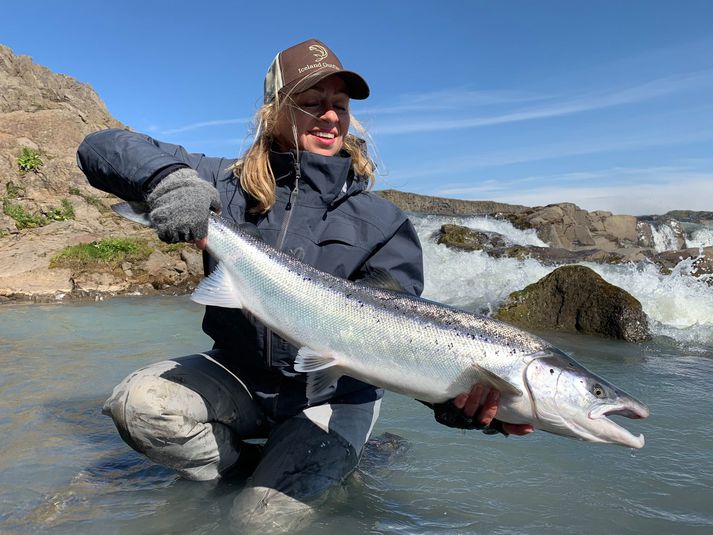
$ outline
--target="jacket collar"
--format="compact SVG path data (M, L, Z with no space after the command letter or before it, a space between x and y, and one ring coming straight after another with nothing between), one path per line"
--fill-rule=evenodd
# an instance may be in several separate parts
M301 150L299 163L300 175L300 190L310 190L319 196L323 203L330 205L346 195L351 195L365 189L366 181L359 177L355 181L351 169L352 158L345 152L332 156L325 156ZM296 174L296 155L293 151L281 152L271 149L270 154L270 162L277 185L290 185L294 182Z

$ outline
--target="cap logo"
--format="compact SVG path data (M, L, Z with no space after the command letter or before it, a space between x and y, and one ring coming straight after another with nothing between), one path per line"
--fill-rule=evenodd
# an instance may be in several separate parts
M316 62L320 62L328 56L328 52L323 46L314 44L309 47L309 51L313 53Z

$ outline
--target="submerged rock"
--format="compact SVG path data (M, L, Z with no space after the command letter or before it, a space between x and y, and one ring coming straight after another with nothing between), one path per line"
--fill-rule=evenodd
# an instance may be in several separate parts
M503 248L494 248L488 251L489 255L496 258L504 257L521 259L532 258L546 265L558 265L582 262L586 261L600 263L607 263L611 264L624 262L630 260L625 255L610 251L605 251L598 249L591 249L575 251L571 251L563 248L516 245Z
M512 293L497 313L496 318L528 328L558 330L596 335L634 342L644 341L650 338L648 320L638 300L625 291L609 283L589 268L582 266L564 266L557 269L545 277L522 290Z

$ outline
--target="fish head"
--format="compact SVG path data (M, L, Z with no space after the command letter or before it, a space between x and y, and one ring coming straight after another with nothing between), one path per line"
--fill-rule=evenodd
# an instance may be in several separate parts
M632 448L642 448L645 442L643 434L636 436L610 419L609 416L616 415L634 419L645 418L650 414L648 408L633 397L592 373L574 360L555 348L549 348L534 355L524 370L524 381L532 402L533 419L536 426L549 432L593 442L613 443Z

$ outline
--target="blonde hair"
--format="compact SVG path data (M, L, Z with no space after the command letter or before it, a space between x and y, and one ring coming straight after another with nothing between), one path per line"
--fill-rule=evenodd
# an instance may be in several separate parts
M289 112L285 103L290 100L285 98L280 105L276 99L271 102L263 105L257 112L254 119L256 131L256 138L248 150L230 168L235 176L239 179L242 188L255 200L256 205L250 210L259 213L264 213L270 210L276 201L276 184L269 158L269 152L275 140L275 132L280 114ZM351 134L346 134L344 141L343 150L347 152L352 159L351 168L355 175L367 178L369 182L368 189L373 188L375 177L375 166L367 154L365 142L361 139ZM354 129L362 135L366 134L365 130L354 116L350 114L350 122Z

